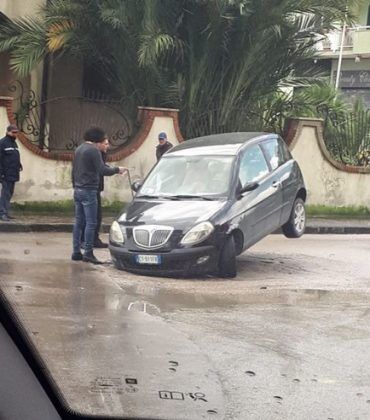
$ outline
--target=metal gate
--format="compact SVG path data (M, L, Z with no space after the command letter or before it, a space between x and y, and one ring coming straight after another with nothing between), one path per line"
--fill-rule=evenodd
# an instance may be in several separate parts
M321 114L324 120L324 139L327 147L333 158L345 164L354 165L367 166L370 162L370 109L360 109L349 112L345 112L337 113L324 106L318 108L319 113Z
M8 89L14 98L14 116L18 126L27 136L30 141L41 149L49 151L72 151L83 142L83 135L86 129L94 125L102 127L108 135L111 145L110 150L114 151L130 141L137 130L134 118L130 113L124 110L124 100L111 98L95 92L89 92L79 97L61 97L40 101L34 91L25 88L21 82L15 80Z

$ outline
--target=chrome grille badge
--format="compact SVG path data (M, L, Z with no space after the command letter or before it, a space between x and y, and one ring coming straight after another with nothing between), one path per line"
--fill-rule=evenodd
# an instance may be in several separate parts
M173 231L173 227L166 226L152 225L141 225L143 226L133 227L133 237L135 242L138 246L143 248L150 249L158 248L165 244L168 240Z

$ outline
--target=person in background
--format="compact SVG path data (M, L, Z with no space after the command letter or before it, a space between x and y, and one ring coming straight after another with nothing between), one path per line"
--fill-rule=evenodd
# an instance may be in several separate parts
M84 133L84 142L76 149L72 167L72 181L74 189L75 217L75 221L73 229L73 247L72 260L89 262L95 264L102 264L95 256L93 252L94 237L97 224L98 200L100 177L105 176L111 176L118 173L123 174L127 170L122 167L111 167L105 164L101 154L109 146L109 142L105 133L100 127L91 127ZM84 223L85 223L84 236L85 241L84 250L84 254L81 253L81 236Z
M15 217L9 215L10 201L14 192L15 183L19 181L20 177L20 173L23 169L20 159L20 155L17 143L16 142L17 136L19 131L17 126L12 124L7 127L6 132L6 136L0 140L0 181L2 185L0 199L0 221L8 222Z
M165 132L161 132L160 134L159 132L158 139L159 143L156 147L156 155L157 161L159 161L164 153L166 152L174 146L169 142L167 138L167 134Z

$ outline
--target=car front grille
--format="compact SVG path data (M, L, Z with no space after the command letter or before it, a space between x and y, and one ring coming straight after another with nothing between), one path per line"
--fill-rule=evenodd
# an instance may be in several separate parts
M133 230L133 237L135 242L138 246L146 249L150 249L159 248L167 242L173 231L173 227L163 226L147 225L145 226L135 227Z

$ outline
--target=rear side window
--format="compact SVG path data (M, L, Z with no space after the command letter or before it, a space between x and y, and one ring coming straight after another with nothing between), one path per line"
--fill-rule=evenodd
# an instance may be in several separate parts
M279 148L281 148L283 156L284 156L284 162L288 161L292 159L292 156L286 143L280 137L278 140L279 144Z
M271 139L267 140L262 143L262 147L266 156L266 158L270 165L273 171L274 170L292 158L287 147L280 137L275 139Z
M249 182L257 181L264 177L269 171L268 165L261 149L258 145L254 145L246 149L243 155L241 160L239 172L239 178L242 186Z

